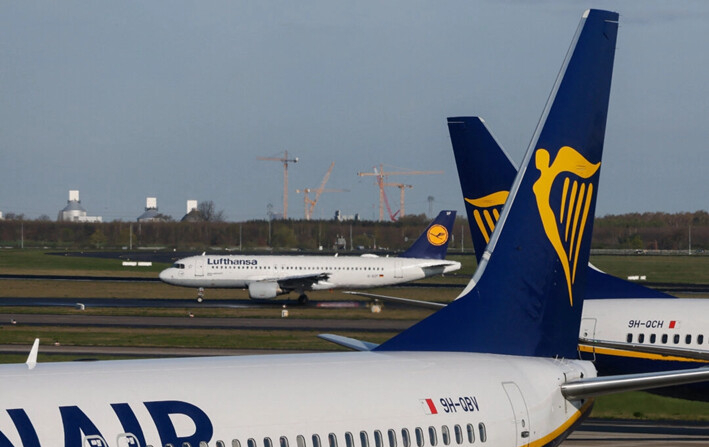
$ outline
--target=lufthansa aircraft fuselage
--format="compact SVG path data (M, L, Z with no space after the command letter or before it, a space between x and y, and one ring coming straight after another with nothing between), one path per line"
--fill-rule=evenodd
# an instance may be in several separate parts
M170 284L188 287L221 288L248 288L253 282L274 283L281 278L292 278L324 274L328 277L313 283L308 290L325 290L337 288L367 288L393 285L460 270L461 263L448 260L383 257L369 255L359 256L249 256L231 255L227 256L205 255L180 259L176 264L160 273L160 280Z

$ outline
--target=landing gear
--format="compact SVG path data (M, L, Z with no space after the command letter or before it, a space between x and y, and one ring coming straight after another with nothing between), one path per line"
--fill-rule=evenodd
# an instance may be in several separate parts
M197 298L197 302L200 303L202 303L204 299L204 288L200 287L198 290Z
M308 296L304 293L303 293L299 296L298 301L298 303L302 305L304 305L308 303Z

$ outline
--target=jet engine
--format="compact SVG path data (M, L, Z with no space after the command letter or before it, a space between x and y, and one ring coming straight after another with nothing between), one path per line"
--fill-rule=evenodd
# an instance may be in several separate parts
M278 294L282 292L277 282L270 282L260 281L258 282L251 282L248 287L249 297L253 299L270 299L275 298Z

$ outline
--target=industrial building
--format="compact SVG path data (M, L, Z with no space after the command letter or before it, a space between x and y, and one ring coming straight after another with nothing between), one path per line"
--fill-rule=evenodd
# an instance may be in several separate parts
M88 216L86 211L82 206L79 197L79 190L69 190L69 199L67 205L59 212L57 220L61 222L88 222L92 223L97 222L102 222L102 216Z

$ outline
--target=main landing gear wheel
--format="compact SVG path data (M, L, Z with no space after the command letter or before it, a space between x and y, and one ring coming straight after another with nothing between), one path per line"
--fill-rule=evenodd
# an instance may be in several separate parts
M200 303L202 303L204 299L204 288L200 287L198 290L197 302Z
M308 296L304 293L299 296L298 301L299 304L304 305L308 303Z

